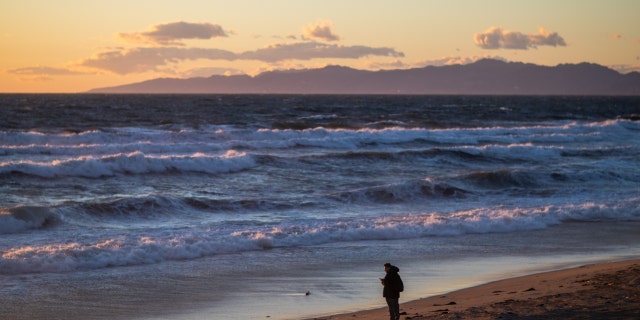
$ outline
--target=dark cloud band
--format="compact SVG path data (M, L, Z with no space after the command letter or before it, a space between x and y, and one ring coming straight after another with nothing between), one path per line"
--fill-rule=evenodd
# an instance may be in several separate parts
M113 51L101 53L91 58L81 61L82 66L105 70L120 74L138 73L149 71L158 71L160 67L180 61L201 59L212 60L225 60L229 61L240 60L254 60L272 63L287 60L306 60L326 58L356 59L367 56L379 56L404 57L403 53L387 47L374 48L365 46L350 46L334 45L312 42L289 44L279 44L256 50L239 53L218 49L196 48L164 47L137 48L120 51Z

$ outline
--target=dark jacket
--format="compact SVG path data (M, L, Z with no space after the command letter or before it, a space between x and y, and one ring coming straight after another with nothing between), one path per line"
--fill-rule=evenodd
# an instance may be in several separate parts
M403 291L403 286L402 281L398 273L399 272L399 268L395 266L392 266L387 270L385 278L383 280L384 289L383 287L383 297L389 298L398 299L400 295L400 291Z

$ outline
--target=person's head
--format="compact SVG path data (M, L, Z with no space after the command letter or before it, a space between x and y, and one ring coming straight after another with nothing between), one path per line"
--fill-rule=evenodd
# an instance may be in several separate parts
M384 266L384 270L387 271L391 268L392 265L389 263L385 263Z

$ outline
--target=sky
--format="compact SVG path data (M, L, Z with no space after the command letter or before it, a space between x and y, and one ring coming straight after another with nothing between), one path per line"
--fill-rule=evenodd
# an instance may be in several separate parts
M469 63L485 58L552 66L565 63L596 63L624 73L640 70L640 0L577 1L421 0L222 0L55 0L0 0L0 92L82 92L95 88L127 84L160 77L181 78L245 74L253 76L265 71L318 68L328 65L339 65L365 70L402 69Z

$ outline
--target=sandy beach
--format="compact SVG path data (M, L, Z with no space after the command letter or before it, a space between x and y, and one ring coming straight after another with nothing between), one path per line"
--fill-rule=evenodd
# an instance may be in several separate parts
M542 273L502 280L437 296L401 303L401 319L414 320L443 319L476 319L480 320L491 319L594 319L640 319L640 259L587 265L575 268ZM352 313L313 318L317 320L337 320L356 319L361 320L388 319L388 312L386 308L380 308Z

